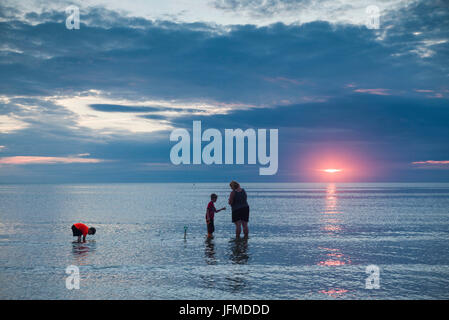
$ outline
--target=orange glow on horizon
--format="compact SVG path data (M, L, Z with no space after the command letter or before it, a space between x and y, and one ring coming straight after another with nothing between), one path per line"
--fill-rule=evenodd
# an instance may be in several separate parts
M302 153L295 161L295 166L301 181L308 182L338 183L361 182L366 182L376 178L384 173L377 162L370 158L370 153L361 149L343 147L334 146L315 146Z

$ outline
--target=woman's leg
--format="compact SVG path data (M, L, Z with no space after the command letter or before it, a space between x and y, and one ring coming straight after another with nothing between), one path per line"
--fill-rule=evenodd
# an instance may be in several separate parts
M240 237L241 229L241 222L243 221L239 220L235 222L236 228L236 237L238 238Z
M246 221L242 221L243 231L245 237L248 237L249 230L248 227L248 222Z

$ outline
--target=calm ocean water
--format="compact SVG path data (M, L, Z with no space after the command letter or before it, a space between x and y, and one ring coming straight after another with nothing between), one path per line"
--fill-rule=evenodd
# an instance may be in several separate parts
M218 194L217 208L226 205L229 189L227 183L217 184L130 184L54 185L0 185L0 299L449 299L449 184L242 184L248 193L250 208L250 239L235 241L230 209L215 215L215 239L206 241L205 210L211 191ZM97 227L97 233L84 244L74 244L70 228L76 221ZM66 290L66 267L70 265L79 266L81 280L79 290ZM365 289L366 268L369 264L380 267L380 289ZM189 229L184 240L184 225Z

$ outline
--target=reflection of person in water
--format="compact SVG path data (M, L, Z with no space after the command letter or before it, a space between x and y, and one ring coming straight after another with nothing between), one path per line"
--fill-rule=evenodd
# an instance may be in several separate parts
M248 250L248 242L247 238L239 239L238 237L237 239L233 239L230 241L231 247L231 253L230 258L233 263L238 264L245 264L247 263L249 259Z
M76 260L76 264L79 265L83 265L87 264L87 261L86 261L88 257L91 252L95 251L96 247L96 243L93 239L87 243L83 243L73 242L72 247L72 252L73 256Z
M90 250L89 246L82 244L78 244L78 242L74 242L72 249L73 249L72 251L74 255L85 256L87 255Z
M205 245L205 253L206 263L209 265L215 265L217 262L215 256L216 252L215 251L215 246L214 241L210 238L206 238Z
M229 241L230 247L230 254L229 258L233 264L247 264L249 259L248 250L248 242L247 238L234 238ZM248 271L244 269L238 268L228 276L226 278L229 287L232 292L240 292L246 289L248 285Z

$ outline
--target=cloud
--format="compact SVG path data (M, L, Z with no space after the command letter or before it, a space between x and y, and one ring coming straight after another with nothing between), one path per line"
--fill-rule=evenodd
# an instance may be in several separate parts
M115 0L111 5L92 7L93 1L82 7L81 30L66 30L64 22L66 13L54 3L45 9L46 1L32 1L43 10L37 10L31 5L24 11L0 10L2 37L0 53L0 123L8 128L9 134L1 134L2 155L12 157L25 154L70 155L62 158L85 158L84 153L95 154L95 158L117 160L92 166L74 165L79 171L67 173L67 166L37 166L42 178L78 179L110 181L147 181L153 179L179 180L234 175L239 168L200 168L195 178L183 168L175 170L169 166L151 166L156 170L136 171L144 163L163 163L167 161L170 148L168 133L172 128L191 128L192 120L203 120L203 128L278 128L280 133L280 173L287 177L300 170L295 165L304 153L312 149L319 153L329 150L358 150L390 169L393 163L410 164L418 153L432 159L446 159L449 115L447 106L448 74L448 12L438 7L438 2L408 2L382 11L380 30L368 30L362 24L365 1L345 2L349 11L330 2L266 0L255 12L251 9L258 1L234 2L245 7L233 7L229 0L223 8L209 7L210 19L215 20L217 11L230 25L219 25L201 22L187 23L174 14L164 20L149 20L147 5L139 16L115 9L124 5ZM17 181L11 170L2 170L2 181ZM433 51L427 58L414 52L420 46ZM393 177L402 177L424 172L424 170L410 170ZM284 8L298 8L308 8L298 16ZM23 180L39 179L36 175L23 175ZM255 25L239 24L234 21L249 21ZM13 169L24 171L31 168L21 166ZM276 19L285 23L265 24ZM319 12L327 21L319 21ZM155 169L164 167L164 175ZM134 2L125 6L139 7Z
M426 161L418 161L412 162L412 164L417 165L421 164L430 165L449 165L449 160L438 161L432 160L428 160Z
M91 104L88 106L94 110L104 112L123 112L144 113L155 112L164 110L164 108L163 107L153 106L129 106L125 105L109 104Z
M437 172L443 170L449 170L449 160L429 160L425 161L418 161L412 162L413 168L415 169L419 169L416 171L435 171Z
M45 98L55 104L63 107L74 114L74 120L79 128L87 128L102 134L124 134L128 133L135 134L148 133L163 130L168 130L170 126L159 121L154 121L146 119L140 117L140 112L130 112L126 113L120 112L106 112L98 111L90 107L91 105L106 104L129 104L133 102L109 98L93 93L94 94L65 96L52 96Z
M228 113L235 106L222 103L194 102L185 102L169 100L138 100L120 99L109 97L101 92L93 90L70 96L54 96L46 97L45 100L50 101L56 105L64 107L75 115L75 121L77 126L91 129L100 134L136 134L149 133L159 131L165 131L173 129L171 122L167 120L171 118L193 116L199 115L208 116Z
M368 18L366 12L367 7L374 4L379 8L380 13L384 15L402 8L415 2L416 1L403 1L397 0L385 2L373 2L369 0L342 0L338 1L328 0L317 1L309 0L216 0L212 2L214 7L228 13L233 13L244 17L253 23L263 23L281 21L285 23L306 23L316 21L325 21L333 24L340 23L359 25L365 25Z
M22 121L16 117L14 116L4 115L0 115L0 134L9 134L17 131L22 130L28 127L28 124Z
M439 99L444 98L443 94L439 93L435 93L434 95L427 96L430 98L437 98Z
M391 95L388 91L390 90L388 89L383 89L380 88L376 89L355 89L354 92L365 93L376 95Z
M267 81L275 83L288 84L299 85L304 84L304 81L293 79L288 78L284 77L265 77L267 78L263 78Z
M435 53L435 51L431 49L431 47L437 45L446 43L449 41L446 39L440 39L434 40L430 39L428 40L424 40L419 43L415 49L409 51L415 53L422 58L427 58L432 57Z
M341 94L341 83L357 83L360 88L388 88L395 93L419 87L425 80L430 89L447 81L446 63L443 57L448 43L442 41L447 36L443 31L430 35L424 32L419 41L401 22L407 17L398 13L396 21L385 16L391 27L384 40L378 42L378 32L350 24L334 25L320 21L297 25L274 24L262 27L250 25L235 25L217 33L217 26L204 23L177 23L141 19L141 28L126 27L132 17L104 8L92 8L83 14L83 21L98 21L98 26L82 25L81 29L71 32L65 28L63 16L48 14L43 22L33 25L23 22L11 21L3 23L5 47L18 49L22 54L9 51L0 56L0 90L7 95L67 95L96 90L114 94L114 99L143 100L153 101L166 100L272 106L284 101L292 103L307 101L302 97L316 97L321 100ZM421 65L421 57L409 53L420 44L429 45L436 53ZM313 2L285 1L286 5L299 5L314 6ZM422 28L423 21L417 21L417 28ZM254 2L242 2L251 7ZM103 19L110 22L102 27ZM380 76L393 73L395 77ZM363 7L362 2L353 5ZM26 42L31 36L35 40ZM372 94L385 94L379 91Z
M34 156L14 156L10 157L0 157L0 164L7 165L17 165L40 164L62 164L83 163L98 163L103 162L106 160L92 158L86 159L87 158L71 157L56 157Z
M396 52L392 55L407 57L411 58L415 56L420 58L420 63L432 65L437 62L441 70L447 75L449 70L449 66L441 62L447 59L447 51L449 47L449 12L447 9L447 1L443 0L435 0L433 1L418 1L406 6L399 10L391 12L382 19L384 25L392 26L386 31L385 40L389 46L394 47ZM445 82L445 78L441 78L440 83ZM436 80L437 75L435 73L434 80Z
M83 23L92 26L100 26L109 28L114 25L133 27L140 27L145 26L145 20L168 21L179 23L204 23L224 25L242 25L251 24L259 26L264 26L278 22L289 24L307 23L317 21L325 21L331 23L344 23L356 25L364 25L367 19L366 7L373 4L373 0L322 0L318 1L306 0L200 0L190 1L168 0L135 0L128 3L118 0L90 0L52 1L30 0L19 3L13 0L3 0L5 8L2 15L4 19L18 19L32 23L58 17L62 22L65 18L64 9L70 5L77 5L80 9ZM417 2L410 0L390 0L388 1L378 1L374 3L383 15L394 12ZM101 10L104 6L112 12L106 16ZM90 11L95 11L95 15L86 15Z

